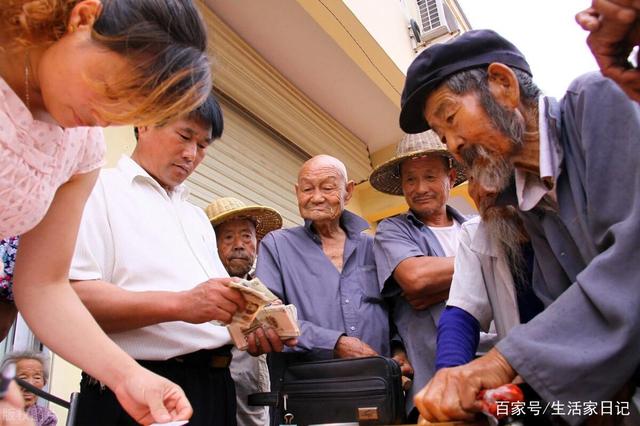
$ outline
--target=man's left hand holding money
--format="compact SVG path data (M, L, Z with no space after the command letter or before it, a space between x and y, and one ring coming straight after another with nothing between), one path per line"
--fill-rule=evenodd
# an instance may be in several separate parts
M260 327L246 336L248 345L247 351L253 356L258 356L265 353L278 352L282 352L285 345L291 347L295 346L297 343L297 338L290 339L283 341L273 329Z

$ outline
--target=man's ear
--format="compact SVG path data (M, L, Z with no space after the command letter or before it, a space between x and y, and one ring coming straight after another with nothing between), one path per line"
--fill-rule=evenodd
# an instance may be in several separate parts
M345 204L352 198L354 191L355 187L355 183L353 180L349 180L346 184L345 187L346 193L345 198L344 200Z
M518 107L520 103L520 92L519 83L516 75L511 68L501 63L490 63L487 70L488 76L489 90L498 103L504 107L510 109L514 109Z
M102 4L100 0L82 0L75 5L71 11L68 23L67 24L67 31L72 33L79 29L87 28L91 29L98 18L102 10Z
M449 171L450 188L453 188L455 184L457 177L457 171L453 166Z

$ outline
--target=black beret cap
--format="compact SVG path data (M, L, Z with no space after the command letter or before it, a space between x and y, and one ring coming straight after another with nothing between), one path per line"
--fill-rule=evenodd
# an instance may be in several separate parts
M407 133L418 133L426 131L430 128L423 115L425 101L428 93L433 90L449 76L465 70L487 66L495 61L523 71L530 75L532 74L529 65L521 52L510 42L491 30L471 30L445 43L433 45L419 54L409 67L401 99L400 127Z

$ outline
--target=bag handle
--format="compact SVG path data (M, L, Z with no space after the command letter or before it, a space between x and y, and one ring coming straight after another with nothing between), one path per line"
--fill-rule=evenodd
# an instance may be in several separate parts
M262 406L279 407L281 399L281 392L273 391L275 392L266 392L250 394L248 397L248 404L252 406Z

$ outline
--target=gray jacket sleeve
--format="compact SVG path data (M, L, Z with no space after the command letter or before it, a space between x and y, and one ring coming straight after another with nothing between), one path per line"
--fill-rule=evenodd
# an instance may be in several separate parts
M571 181L576 219L585 217L584 241L575 241L579 245L588 244L594 246L594 256L569 287L539 315L527 324L516 327L497 347L517 371L546 401L609 401L638 368L640 357L640 107L626 97L611 81L594 74L576 81L563 100L563 136L571 139L570 152L564 152L584 163L583 175ZM578 424L580 417L567 418L571 424Z

